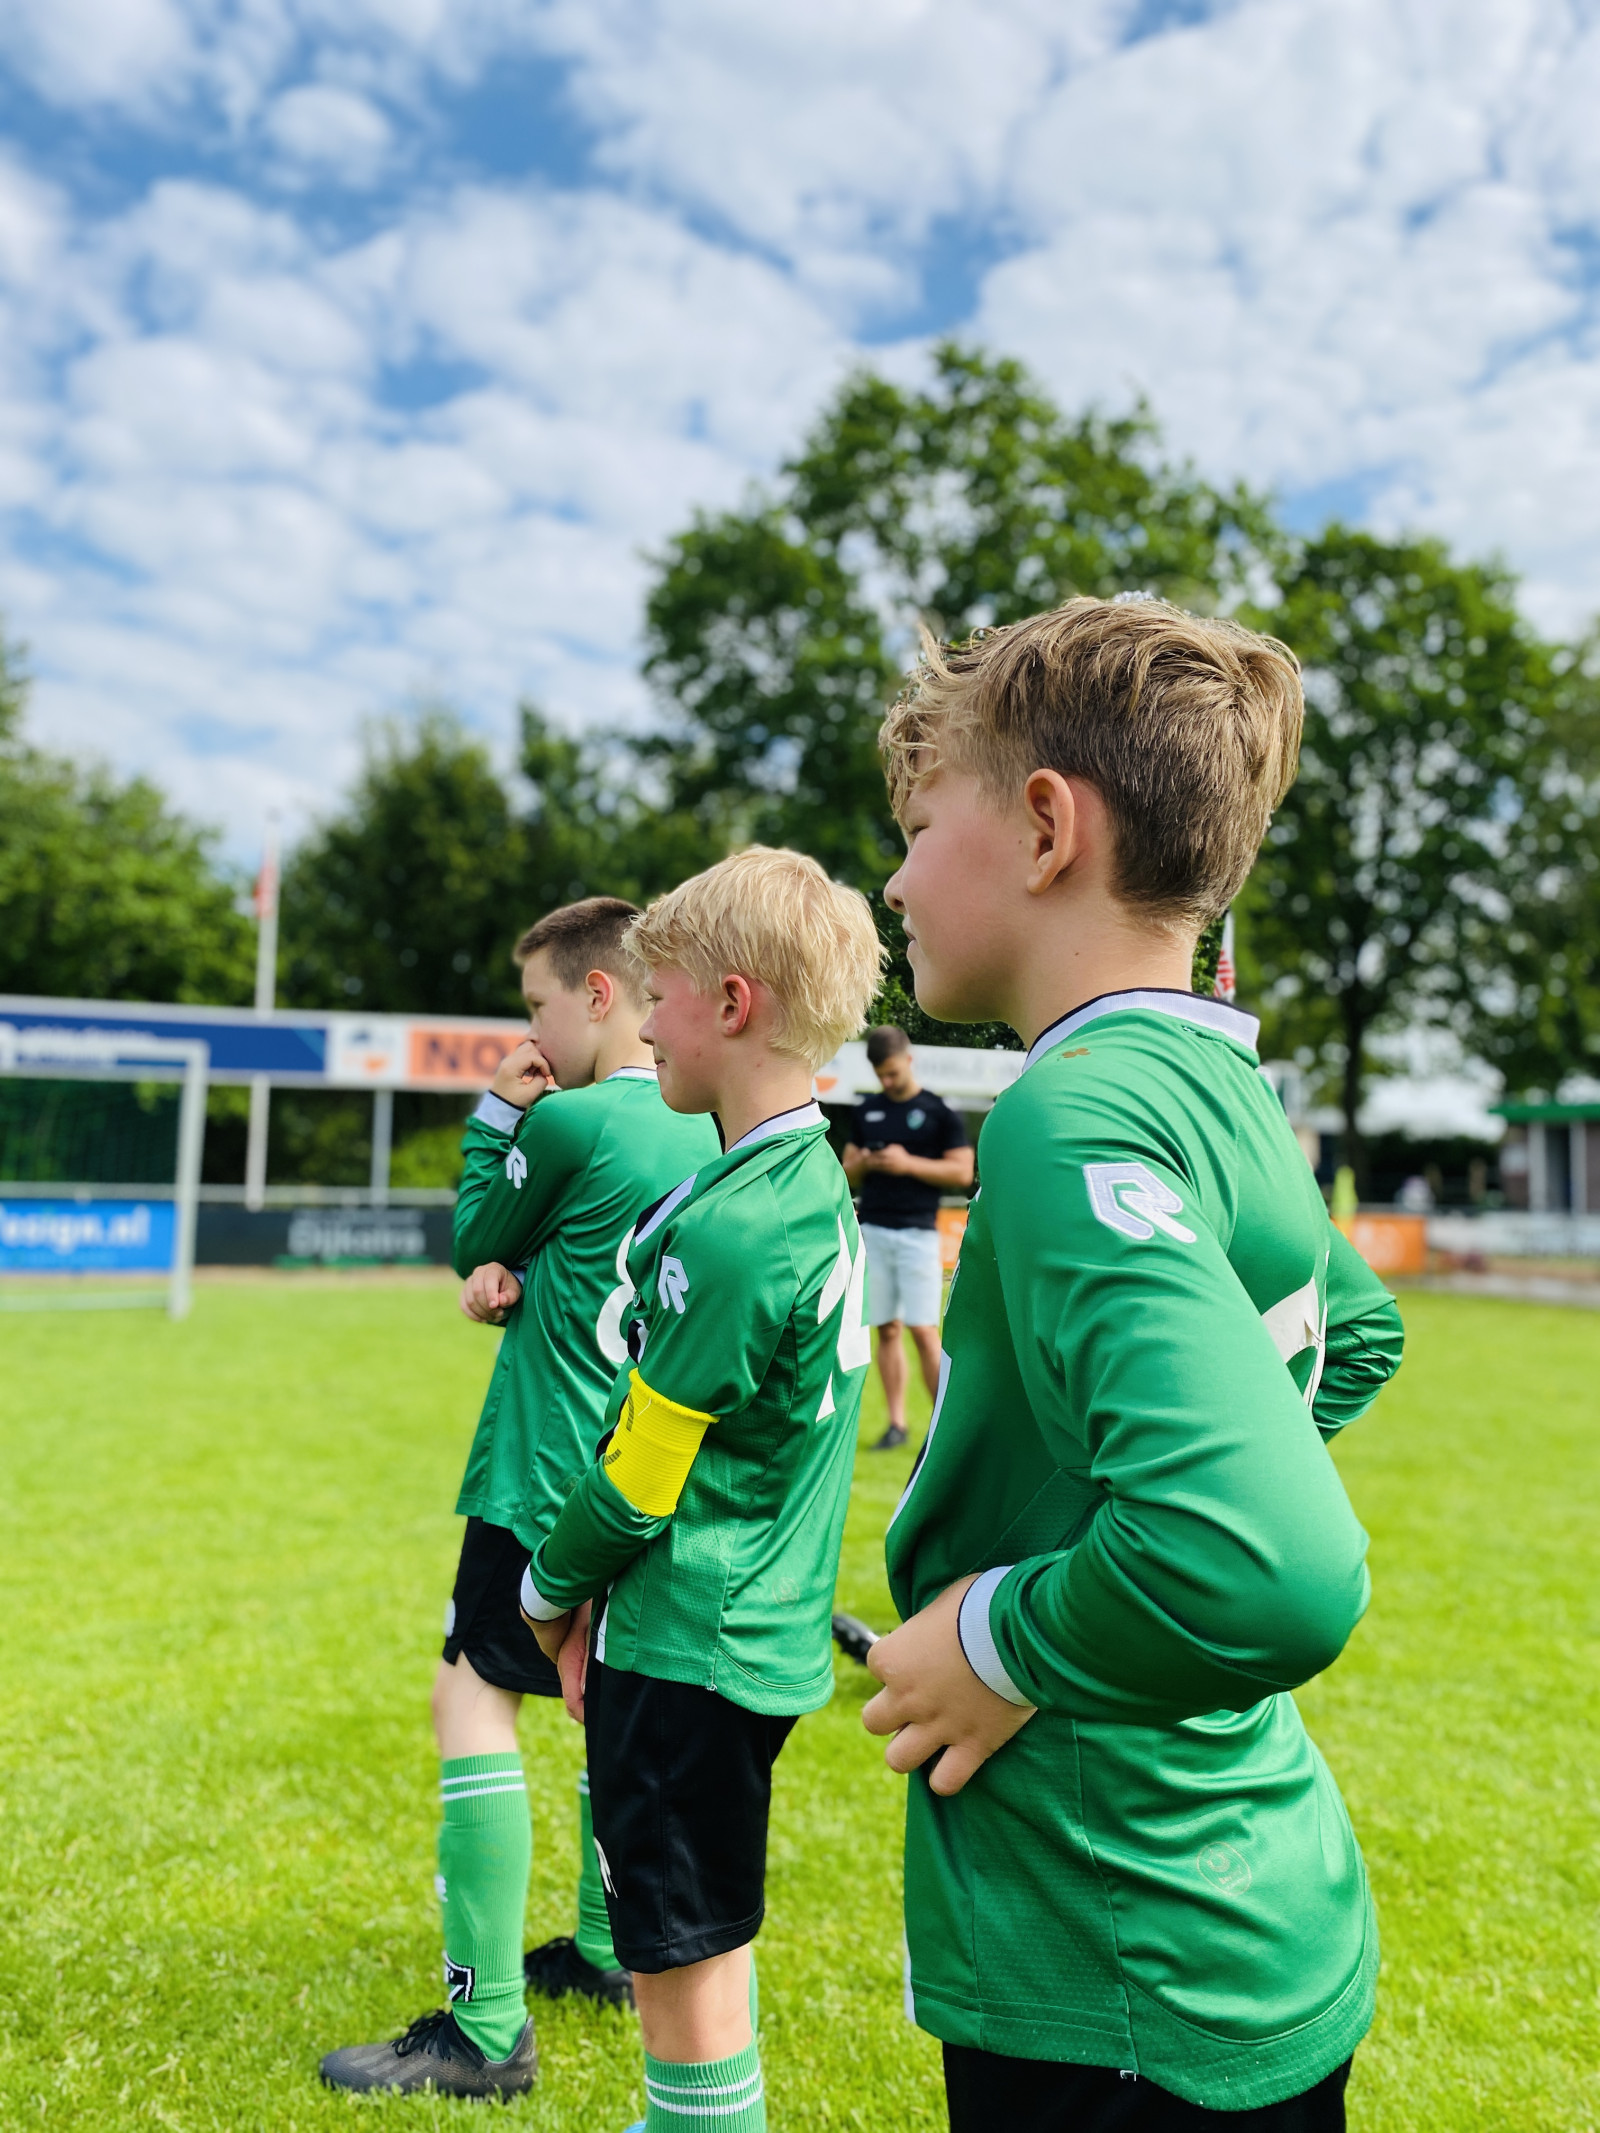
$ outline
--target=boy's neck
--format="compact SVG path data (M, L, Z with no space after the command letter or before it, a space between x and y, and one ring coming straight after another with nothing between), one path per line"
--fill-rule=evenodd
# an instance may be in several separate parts
M640 1068L655 1074L655 1059L651 1048L639 1039L639 1018L613 1026L609 1018L602 1026L595 1058L594 1081L598 1083L624 1068Z
M1005 1018L1029 1047L1048 1028L1087 1002L1114 993L1139 989L1191 990L1194 941L1148 928L1117 925L1099 935L1077 936L1066 946L1041 942L1041 954L1026 958L1016 973L1011 1012Z
M813 1077L810 1069L801 1062L771 1055L735 1066L717 1090L714 1110L722 1131L725 1148L730 1148L762 1122L813 1101Z

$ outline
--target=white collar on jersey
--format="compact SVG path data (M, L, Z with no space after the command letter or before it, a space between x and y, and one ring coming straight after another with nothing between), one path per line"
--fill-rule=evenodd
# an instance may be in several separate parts
M604 1078L605 1081L621 1078L647 1079L653 1081L657 1081L657 1071L654 1067L626 1066L615 1070Z
M1091 1022L1109 1014L1131 1010L1152 1011L1215 1030L1254 1051L1259 1031L1259 1020L1224 1001L1174 989L1151 988L1111 993L1091 1000L1047 1028L1028 1050L1023 1069L1025 1073L1047 1052Z
M725 1152L731 1153L776 1135L824 1123L824 1115L817 1103L813 1101L767 1119L751 1129Z

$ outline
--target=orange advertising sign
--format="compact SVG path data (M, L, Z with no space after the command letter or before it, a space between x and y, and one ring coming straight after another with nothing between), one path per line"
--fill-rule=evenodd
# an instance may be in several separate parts
M503 1025L478 1028L417 1023L409 1031L409 1078L412 1083L444 1088L482 1088L490 1082L504 1057L513 1049L524 1032Z

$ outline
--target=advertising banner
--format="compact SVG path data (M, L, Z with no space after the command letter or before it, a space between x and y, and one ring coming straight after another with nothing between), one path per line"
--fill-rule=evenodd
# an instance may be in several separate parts
M171 1201L83 1200L0 1199L0 1272L166 1272L172 1265L174 1240L174 1207Z
M325 1206L253 1210L232 1204L201 1204L195 1253L198 1264L295 1267L370 1265L449 1265L453 1211L448 1207L347 1207Z

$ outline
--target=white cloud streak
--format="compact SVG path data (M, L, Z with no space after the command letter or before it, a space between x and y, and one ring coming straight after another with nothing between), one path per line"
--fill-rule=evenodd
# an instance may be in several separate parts
M964 331L1027 358L1068 405L1148 393L1172 443L1214 475L1332 499L1385 530L1422 525L1522 569L1539 619L1573 628L1596 606L1600 549L1600 20L1555 0L1239 0L1204 21L1127 41L1130 0L894 0L769 11L709 0L14 0L9 66L58 112L170 144L173 174L93 209L45 151L0 162L0 610L33 642L43 731L151 771L245 845L267 800L325 806L352 765L361 719L433 690L505 738L514 697L533 691L573 724L637 716L636 640L647 550L697 507L731 503L791 447L842 367L925 300L950 316L953 230L982 267ZM542 55L594 137L590 164L567 181L470 173L473 142L441 134L449 96ZM341 236L332 201L367 198L362 236ZM178 174L191 139L210 143L207 180ZM919 355L905 340L872 353L901 372Z

